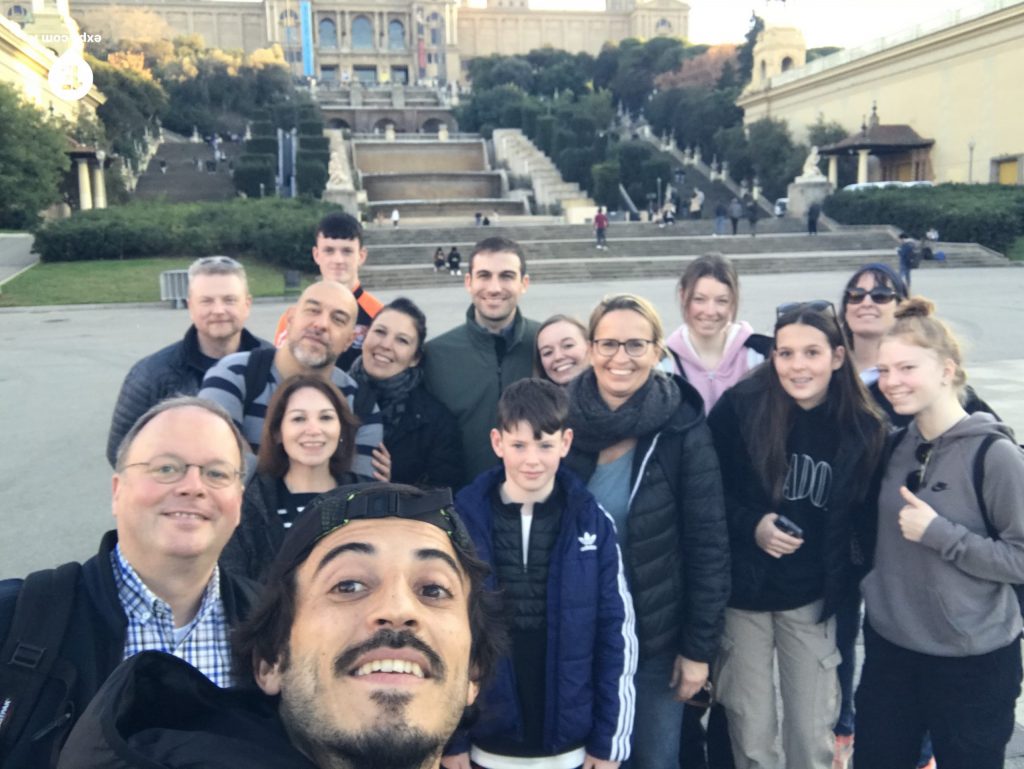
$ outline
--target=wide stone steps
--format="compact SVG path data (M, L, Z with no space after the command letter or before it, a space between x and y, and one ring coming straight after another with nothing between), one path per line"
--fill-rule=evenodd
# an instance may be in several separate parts
M589 281L612 281L626 277L637 278L663 277L676 281L690 260L701 254L718 249L713 247L734 238L718 238L706 248L693 248L694 243L682 242L677 253L658 255L637 251L627 256L606 252L588 253L584 256L567 255L568 251L559 256L542 255L527 243L527 265L531 280L549 283ZM823 271L851 272L867 262L882 262L897 268L894 240L889 235L889 242L882 241L875 247L847 244L856 247L747 251L730 253L729 257L741 274ZM390 264L381 263L373 249L361 272L366 285L381 288L406 288L445 285L458 278L444 273L435 273L431 264L432 248L420 245L416 261ZM1006 266L1010 264L1004 257L974 244L940 244L947 256L945 262L923 262L921 269L948 269L962 267L985 267ZM468 267L468 250L464 250L463 268Z

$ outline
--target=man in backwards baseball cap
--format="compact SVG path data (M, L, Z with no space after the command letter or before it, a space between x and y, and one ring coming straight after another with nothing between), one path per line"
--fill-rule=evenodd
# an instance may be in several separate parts
M182 766L199 759L206 768L236 766L335 769L437 769L444 746L501 654L503 637L493 596L482 588L486 567L475 556L464 528L452 508L449 490L425 491L410 486L378 483L339 487L313 501L294 524L270 570L265 593L234 639L235 658L250 666L261 693L210 689L201 675L163 654L141 655L118 670L79 723L62 754L61 767L126 766L98 760L104 744L123 763L126 745L139 754L138 765Z

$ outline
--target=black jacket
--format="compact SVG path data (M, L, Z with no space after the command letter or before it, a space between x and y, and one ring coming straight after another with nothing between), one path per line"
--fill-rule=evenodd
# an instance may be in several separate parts
M405 410L396 424L385 426L385 445L392 456L392 482L437 487L457 487L461 481L463 460L462 441L457 419L447 407L421 386L410 392Z
M678 377L673 378L683 395L680 406L658 432L638 437L629 486L635 490L628 507L628 547L623 555L636 613L641 659L660 654L679 654L693 661L711 662L716 653L724 621L724 610L729 591L729 551L721 479L711 436L703 416L703 404L698 392ZM588 482L594 471L598 456L581 452L574 445L565 464Z
M233 575L260 581L282 545L287 530L283 526L277 511L280 507L278 478L263 473L256 473L246 487L243 499L241 521L221 554L220 563L221 569ZM367 479L352 473L345 473L338 479L339 485L358 483Z
M154 405L164 399L176 395L194 395L198 393L204 376L210 365L210 360L201 354L198 343L197 332L193 324L182 339L138 361L125 377L115 406L108 438L106 455L112 467L115 463L116 453L122 440L138 418ZM261 347L271 347L270 343L243 329L238 352L248 351Z
M4 763L4 769L43 769L54 766L55 752L65 740L71 727L100 687L122 659L126 639L127 619L119 599L109 557L117 541L116 532L112 531L103 536L98 554L82 564L68 631L60 648L60 658L70 663L77 673L72 699L74 706L70 719L63 726L48 733L44 739L34 742L22 740ZM255 595L255 586L250 582L233 578L221 570L221 593L227 621L232 625L244 618ZM28 738L53 721L58 714L59 692L46 688L43 693L31 721L23 733ZM11 625L22 580L6 580L0 583L0 636L5 638Z
M731 550L732 584L729 606L747 610L761 610L760 595L772 557L757 545L754 534L760 519L774 508L769 491L759 477L747 447L757 441L764 425L755 424L755 406L764 393L754 380L745 380L726 392L712 410L709 420L722 471ZM822 513L826 514L824 546L825 570L823 620L834 614L838 602L856 588L857 580L864 563L864 549L859 535L874 508L868 492L876 481L877 466L866 467L866 437L880 428L865 416L859 434L847 431L841 433L832 466L833 473L828 502Z
M158 652L143 652L125 661L111 675L77 723L61 755L58 769L196 769L236 769L243 767L261 769L316 769L314 765L290 744L277 714L276 700L252 690L218 688L191 666L175 657Z

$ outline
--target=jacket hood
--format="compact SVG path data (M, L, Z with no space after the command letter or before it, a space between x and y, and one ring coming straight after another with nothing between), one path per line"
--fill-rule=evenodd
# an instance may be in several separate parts
M722 359L717 369L721 371L732 368L745 354L746 341L754 333L751 325L745 321L738 321L730 324ZM703 368L704 364L697 355L690 341L690 335L688 327L684 323L674 331L666 340L667 347L681 357L685 362L692 363Z
M1008 425L1000 422L991 414L983 412L976 412L967 416L950 428L935 440L940 440L944 442L968 438L977 438L996 434L1001 435L1016 443L1016 439L1012 430ZM925 441L918 428L916 421L912 421L908 427L908 433L917 443Z
M206 769L230 769L241 766L258 766L262 769L316 769L313 765L289 743L276 713L276 701L256 692L220 689L184 661L160 652L142 652L121 664L105 683L77 723L61 754L58 769L146 769L202 766Z

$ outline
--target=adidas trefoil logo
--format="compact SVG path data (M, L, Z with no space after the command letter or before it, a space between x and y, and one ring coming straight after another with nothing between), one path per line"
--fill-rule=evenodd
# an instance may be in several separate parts
M580 552L594 551L597 549L596 544L597 536L595 533L586 532L581 536L577 538L581 545Z

